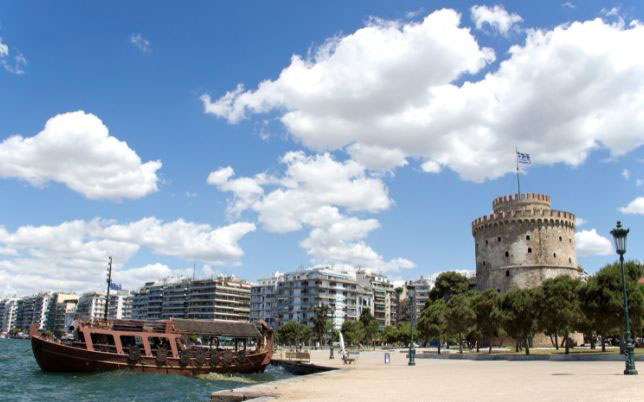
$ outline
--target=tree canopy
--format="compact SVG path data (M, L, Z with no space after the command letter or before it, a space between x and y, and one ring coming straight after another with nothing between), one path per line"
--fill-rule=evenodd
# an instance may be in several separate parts
M467 292L469 288L469 282L465 276L456 272L449 271L451 272L444 272L438 275L434 286L430 291L429 296L432 301L440 299L447 301L451 296Z

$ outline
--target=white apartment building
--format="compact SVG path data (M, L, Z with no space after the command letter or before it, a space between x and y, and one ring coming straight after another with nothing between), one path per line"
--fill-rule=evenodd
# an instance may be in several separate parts
M19 299L14 297L6 299L0 301L0 333L7 333L16 328L17 313L18 301Z
M252 321L263 319L276 328L291 319L311 326L311 320L314 316L313 308L323 305L327 305L331 307L330 319L335 329L339 330L345 320L354 320L359 318L360 313L364 307L373 308L373 300L371 292L363 288L359 289L354 275L347 271L337 271L329 267L317 267L278 275L271 278L260 279L251 291L251 313Z
M77 305L80 297L77 294L61 292L54 292L50 299L45 328L60 336L66 332L65 317L69 311L75 311Z
M27 332L29 327L33 323L37 323L39 329L45 329L46 319L50 305L50 300L52 296L52 292L43 292L36 295L22 298L19 299L17 304L16 319L16 328L19 328L22 332Z
M361 269L356 272L356 279L359 284L368 288L373 295L373 308L371 308L371 313L378 322L380 331L384 331L385 326L395 325L396 321L396 296L393 285L386 276L369 270Z
M250 283L231 276L226 277L221 276L216 278L195 280L168 278L158 282L149 282L133 293L132 308L132 315L134 319L149 320L176 318L190 318L208 320L219 320L248 321L250 314Z
M80 296L76 310L76 314L81 317L95 321L105 319L105 304L106 296L105 292L88 292ZM108 318L127 319L131 318L132 310L132 297L129 291L124 290L110 292L110 304L108 307Z

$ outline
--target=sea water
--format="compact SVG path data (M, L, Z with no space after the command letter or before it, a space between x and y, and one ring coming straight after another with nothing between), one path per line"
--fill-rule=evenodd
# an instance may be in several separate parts
M27 340L7 339L0 339L0 401L63 401L67 402L104 401L209 401L211 392L287 378L292 376L281 368L269 365L264 373L242 375L238 374L230 375L214 374L203 375L193 378L174 375L151 374L120 371L91 374L67 373L49 373L41 371L34 358L31 348L31 342Z

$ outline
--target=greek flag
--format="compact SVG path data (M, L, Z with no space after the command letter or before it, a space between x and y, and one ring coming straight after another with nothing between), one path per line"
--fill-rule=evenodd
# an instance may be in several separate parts
M531 164L530 155L526 153L523 153L517 152L517 159L519 163L527 164Z
M122 290L122 285L118 283L112 282L110 285L111 290Z

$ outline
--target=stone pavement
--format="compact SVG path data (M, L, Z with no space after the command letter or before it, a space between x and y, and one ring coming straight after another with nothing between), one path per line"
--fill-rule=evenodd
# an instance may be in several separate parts
M243 391L272 396L279 400L302 401L306 400L327 401L541 401L644 401L644 367L638 367L641 374L637 376L623 376L624 362L582 362L536 361L485 361L416 359L416 366L409 367L404 353L392 352L390 365L384 365L384 352L362 352L355 365L343 366L341 359L328 360L328 351L312 351L312 364L340 367L344 369L246 387Z

